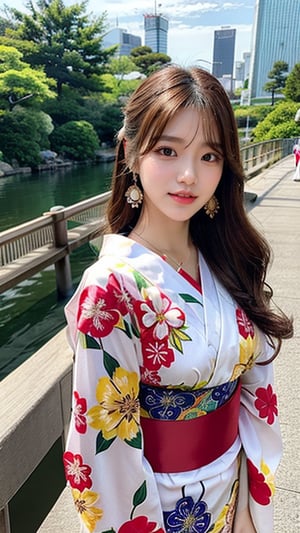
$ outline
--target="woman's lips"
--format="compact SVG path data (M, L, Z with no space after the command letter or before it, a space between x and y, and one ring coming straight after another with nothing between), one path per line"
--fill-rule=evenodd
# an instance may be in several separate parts
M192 193L182 192L178 192L174 193L169 193L170 197L175 201L178 203L186 205L194 202L196 198L197 197L191 194Z

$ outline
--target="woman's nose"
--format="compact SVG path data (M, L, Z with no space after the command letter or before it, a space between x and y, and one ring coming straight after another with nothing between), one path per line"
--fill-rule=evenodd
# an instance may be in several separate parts
M185 183L189 185L196 183L197 179L196 172L194 166L190 164L183 167L178 174L177 179L178 183Z

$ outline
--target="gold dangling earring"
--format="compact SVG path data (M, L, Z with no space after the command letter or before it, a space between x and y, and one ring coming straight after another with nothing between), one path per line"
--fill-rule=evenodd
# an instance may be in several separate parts
M133 185L129 186L126 192L125 193L125 197L127 198L127 202L131 205L132 208L137 208L142 204L143 200L143 195L142 191L137 184L137 175L133 173Z
M216 215L219 210L219 204L218 200L215 195L213 195L204 206L205 213L212 219Z

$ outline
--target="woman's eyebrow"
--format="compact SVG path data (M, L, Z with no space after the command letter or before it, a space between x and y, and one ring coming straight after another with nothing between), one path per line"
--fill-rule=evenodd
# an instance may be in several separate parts
M176 142L184 143L185 141L185 139L180 137L169 135L162 135L159 139L159 141Z

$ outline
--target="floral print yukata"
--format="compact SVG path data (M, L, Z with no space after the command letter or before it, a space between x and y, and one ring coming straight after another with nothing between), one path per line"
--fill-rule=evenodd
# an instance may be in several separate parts
M159 256L123 235L106 235L98 261L86 270L78 289L66 307L69 339L75 354L72 415L64 459L66 478L71 490L83 532L112 533L231 533L237 504L242 508L249 504L253 521L258 533L271 533L273 529L273 514L274 474L281 456L281 441L277 413L277 401L273 386L273 364L262 366L256 364L270 358L272 351L264 336L250 321L211 273L200 253L199 260L201 287L196 287L187 278L175 271ZM203 466L189 471L173 473L155 473L143 453L143 438L139 416L158 418L174 421L206 415L226 402L232 395L239 379L242 386L238 436L233 444L222 456Z

